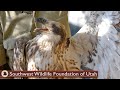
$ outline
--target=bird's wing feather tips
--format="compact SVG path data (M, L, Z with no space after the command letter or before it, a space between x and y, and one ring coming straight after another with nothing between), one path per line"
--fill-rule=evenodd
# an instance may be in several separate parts
M120 78L120 34L113 25L119 23L119 12L115 11L109 11L99 12L100 11L94 13L95 16L95 13L97 17L96 17L95 21L92 15L92 14L90 14L91 16L90 15L91 20L97 23L93 23L94 25L89 24L90 21L88 20L86 24L81 28L77 34L72 37L74 39L75 43L72 45L76 46L76 51L81 55L80 60L83 60L81 61L85 62L86 66L94 70L97 70L98 72L98 78L106 79L107 78L116 78L114 79ZM94 11L90 12L91 13L93 13L93 12ZM93 32L97 32L96 34ZM87 65L86 63L87 61Z
M92 60L92 54L96 53L95 52L97 42L97 38L96 34L98 33L93 33L94 31L94 27L91 27L93 26L89 24L92 24L88 22L88 23L83 26L75 35L71 37L71 39L73 43L72 45L74 46L77 53L78 54L79 54L81 62L82 62L82 65L86 65L87 62L91 62ZM92 15L89 17L93 18ZM95 22L94 20L93 22Z
M26 37L21 37L23 38L18 38L15 43L14 53L13 51L14 55L13 53L13 68L12 66L13 70L18 71L16 70L21 71L26 70L27 66L26 68L26 62L25 57L26 59L25 54L26 54L25 50L26 42L30 39Z
M114 11L106 11L104 15L104 16L103 20L101 24L99 24L98 40L97 50L98 52L98 62L95 64L101 63L93 68L96 69L99 71L99 78L113 78L117 79L118 77L120 80L120 54L119 49L120 51L120 38L119 33L115 28L113 25L119 23L119 16L120 14L118 12Z

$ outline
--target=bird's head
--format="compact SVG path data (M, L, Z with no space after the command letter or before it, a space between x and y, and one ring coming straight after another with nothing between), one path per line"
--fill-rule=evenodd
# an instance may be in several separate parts
M37 22L42 24L42 28L36 28L35 31L36 33L36 31L41 33L41 35L45 36L49 39L47 40L52 40L58 43L60 43L66 39L66 34L64 25L58 22L50 20L48 20L44 18L37 18L36 21Z

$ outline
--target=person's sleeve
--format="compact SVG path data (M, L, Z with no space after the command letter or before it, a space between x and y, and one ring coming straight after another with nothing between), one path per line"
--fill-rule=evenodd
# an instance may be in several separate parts
M14 48L15 41L19 38L24 37L30 38L29 37L31 36L30 31L31 29L32 15L28 15L24 13L16 14L16 12L14 11L6 11L6 22L3 32L3 44L5 49L10 50Z
M3 28L5 25L5 12L0 11L0 66L4 65L6 62L6 57L5 50L3 46L3 34L2 30L3 32Z

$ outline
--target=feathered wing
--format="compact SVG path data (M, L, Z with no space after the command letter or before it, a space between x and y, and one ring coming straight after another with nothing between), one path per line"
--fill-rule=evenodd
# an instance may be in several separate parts
M17 39L15 43L14 53L13 51L14 55L13 53L13 59L12 63L13 61L13 65L12 69L15 71L21 71L26 70L27 66L26 68L26 60L25 53L26 55L25 48L26 44L29 39L30 38L24 37L20 37L22 38Z
M27 70L30 71L36 71L37 69L35 63L36 65L35 61L35 57L36 59L35 54L38 50L39 53L39 47L37 45L37 39L35 38L33 39L28 41L25 48L26 54ZM37 59L41 58L39 57L40 55L40 53L39 56L38 55Z
M103 20L102 22L99 26L98 39L97 49L98 51L97 56L98 54L98 60L94 60L96 65L95 64L94 69L99 71L99 78L116 78L114 79L120 78L120 69L119 71L120 65L120 51L119 53L120 47L120 40L119 42L120 38L119 33L115 28L116 27L112 26L118 23L119 23L119 13L114 11L110 11L112 12L105 12L105 14L103 18L104 22Z
M119 13L116 11L103 11L105 12L99 11L93 11L88 13L91 13L89 14L89 18L87 22L71 39L73 42L73 47L74 45L77 52L80 56L80 60L82 61L83 66L89 67L90 69L97 70L98 72L98 78L120 78L120 32L112 25L119 23Z
M97 31L96 33L95 28L94 24L96 19L96 18L92 20L94 21L88 22L75 34L75 35L71 37L71 42L77 53L80 57L80 62L81 60L82 65L86 65L86 63L91 62L92 62L92 55L94 55L97 51L96 52L97 40ZM91 13L90 11L89 13ZM94 16L96 16L95 14ZM92 15L91 16L92 18Z

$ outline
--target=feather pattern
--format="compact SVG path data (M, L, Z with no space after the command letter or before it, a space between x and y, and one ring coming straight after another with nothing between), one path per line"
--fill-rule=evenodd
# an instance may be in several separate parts
M48 31L42 31L42 33L26 43L25 50L25 59L26 63L24 67L28 67L27 68L28 71L37 70L61 70L65 71L82 70L81 67L85 66L93 70L97 70L98 72L98 79L107 79L116 78L114 79L120 78L120 34L119 30L116 29L114 25L118 24L119 22L119 12L115 11L88 11L86 17L87 19L82 28L73 36L69 38L66 38L65 33L65 28L62 27L64 26L56 22L50 21L45 25L48 29ZM17 56L17 48L15 48L14 57ZM20 53L19 56L21 55Z
M80 45L76 45L76 47L79 46L83 49L84 49L82 58L79 59L85 62L87 62L84 65L86 64L86 67L89 67L90 69L97 70L98 72L98 78L101 79L110 79L114 78L115 79L120 78L120 51L119 53L120 47L120 38L119 33L114 26L114 25L119 23L119 12L115 11L91 11L87 12L90 13L89 16L90 19L88 19L87 23L83 26L75 36L72 37L74 37L73 39ZM78 50L78 53L80 53L82 52ZM92 60L92 62L89 62L89 60ZM86 58L83 58L84 57Z

